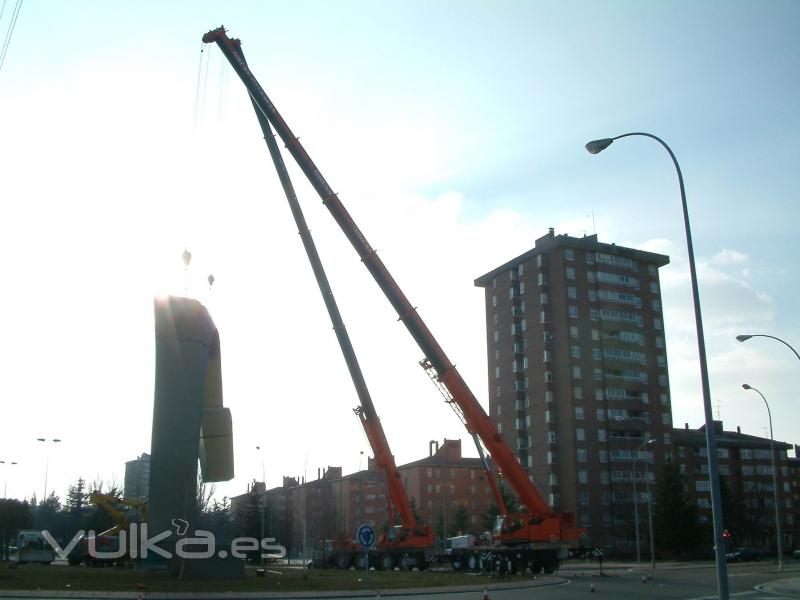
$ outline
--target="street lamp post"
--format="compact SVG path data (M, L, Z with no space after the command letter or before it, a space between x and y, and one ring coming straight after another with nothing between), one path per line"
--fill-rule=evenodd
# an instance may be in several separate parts
M257 444L256 450L260 452L261 456L262 477L262 481L264 488L263 496L261 501L256 500L260 505L260 539L262 544L265 537L265 522L264 513L266 506L266 493L265 466L263 452L261 446ZM260 565L264 567L264 558L263 553L260 553Z
M773 479L774 508L775 512L777 550L778 556L778 570L783 571L782 550L782 536L778 496L777 468L775 463L774 442L771 413L767 400L759 390L747 384L741 386L746 390L752 390L758 393L762 398L767 408L770 428L770 454L772 463Z
M44 502L47 498L46 490L47 491L48 476L49 464L49 452L46 458L45 478L44 483L44 492L42 500ZM46 439L48 438L37 438L37 442L48 443L60 443L62 440L58 438Z
M744 342L748 340L753 337L765 337L773 339L779 341L785 345L794 353L796 357L800 360L800 354L788 343L782 339L774 336L763 334L748 334L746 335L737 335L736 338L738 342Z
M674 164L677 174L681 198L694 307L705 421L706 438L708 457L712 507L714 542L718 590L720 600L729 600L729 590L723 538L723 519L718 472L718 459L706 355L697 277L685 189L681 170L677 160L670 147L661 139L653 134L642 132L631 132L614 137L594 140L586 144L586 150L592 154L597 154L612 144L615 140L632 136L643 136L654 140L661 144L668 153Z
M0 460L0 464L4 465L8 465L9 467L14 466L18 464L16 461L10 461ZM7 475L5 475L4 478L4 486L3 497L4 501L6 499L7 485Z
M637 479L636 466L637 457L639 452L643 451L646 446L654 442L656 439L650 439L640 445L637 449L637 454L633 459L633 491L634 513L635 526L636 546L636 559L637 567L640 566L640 540L638 510L638 497L636 483ZM647 481L647 462L645 457L645 471L648 499L648 517L650 526L651 554L651 558L654 569L653 546L652 541L653 535L652 522L652 518L650 510L649 497L649 481Z

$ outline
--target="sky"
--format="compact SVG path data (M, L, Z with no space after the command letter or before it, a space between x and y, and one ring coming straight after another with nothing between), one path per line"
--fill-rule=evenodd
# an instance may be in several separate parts
M473 279L533 247L549 227L572 236L597 233L599 240L668 254L672 261L661 273L674 423L697 428L704 422L685 238L675 169L661 146L643 137L621 139L597 157L582 149L588 140L634 131L653 132L670 144L683 169L695 248L715 417L752 435L767 435L768 419L762 400L742 383L758 388L770 402L776 439L800 444L797 358L782 344L762 337L738 344L737 333L777 335L800 350L798 263L793 248L797 220L800 81L799 4L779 1L560 2L474 1L338 2L63 2L30 0L22 5L0 75L0 265L0 345L2 422L0 478L8 497L65 493L74 480L123 484L125 461L149 451L154 379L153 297L187 293L207 305L220 332L225 403L233 414L236 478L216 486L216 497L243 493L254 478L276 487L284 475L316 478L318 469L340 465L347 474L365 466L370 447L352 410L358 402L245 90L215 45L203 47L202 34L221 25L241 41L251 69L483 405L488 407L483 293ZM417 363L422 355L288 154L290 172L398 465L427 456L429 440L462 439L465 456L477 455L462 426ZM5 39L12 7L9 2L0 24ZM185 247L194 255L187 271L180 258Z

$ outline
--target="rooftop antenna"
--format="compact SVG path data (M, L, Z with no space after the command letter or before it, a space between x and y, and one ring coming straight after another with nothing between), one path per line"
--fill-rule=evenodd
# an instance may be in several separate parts
M721 421L721 414L720 410L721 402L718 400L716 400L716 404L717 418L718 421Z
M188 271L189 265L191 261L192 255L190 251L185 247L182 257L184 264L184 286L185 296L188 297Z
M592 222L592 228L593 234L597 235L596 234L596 226L595 215L594 211L592 211L590 216L588 213L586 216L588 219L591 215Z

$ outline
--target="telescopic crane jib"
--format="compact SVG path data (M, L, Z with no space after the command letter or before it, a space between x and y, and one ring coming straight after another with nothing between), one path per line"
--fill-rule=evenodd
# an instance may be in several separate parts
M456 406L469 432L479 437L503 476L515 491L526 510L522 512L504 511L498 518L493 535L493 544L501 554L503 548L512 548L517 557L549 570L557 566L560 550L577 541L584 532L575 528L573 515L554 513L496 429L494 424L391 275L297 138L288 126L250 70L241 53L239 41L228 38L224 28L220 27L205 34L202 41L217 44L244 84L258 110L274 128L373 277L424 354L422 364L447 391L448 400ZM498 505L502 507L502 500L495 484L494 490Z
M386 571L398 566L406 569L426 567L425 551L435 546L435 536L430 526L418 523L384 431L376 411L364 377L313 239L299 204L294 188L268 121L255 101L251 98L256 115L291 210L352 380L360 403L354 410L363 428L375 458L375 463L386 480L390 529L382 535L373 551L380 567ZM355 543L337 540L335 545L327 554L327 561L341 568L346 568L364 556ZM241 58L245 62L238 40L231 40ZM395 511L400 519L400 524L395 524Z

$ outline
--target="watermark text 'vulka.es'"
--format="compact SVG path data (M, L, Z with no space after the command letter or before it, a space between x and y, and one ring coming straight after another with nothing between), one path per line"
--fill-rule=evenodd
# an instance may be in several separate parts
M80 543L86 543L86 553L94 559L103 560L114 560L127 556L132 559L147 558L150 553L169 559L173 557L173 553L157 544L173 536L173 531L166 530L152 537L148 535L148 523L132 523L128 531L124 530L119 532L118 544L113 544L113 549L99 549L96 531L79 530L63 549L48 530L42 531L43 537L61 559L65 561ZM225 559L229 554L225 549L217 550L216 540L213 533L205 530L194 530L194 537L182 537L175 542L175 555L183 559L208 559L215 555ZM248 552L263 551L260 556L265 559L282 559L286 554L286 548L280 545L274 544L276 538L265 538L260 540L250 537L239 537L231 540L230 547L230 556L239 559L245 559Z

